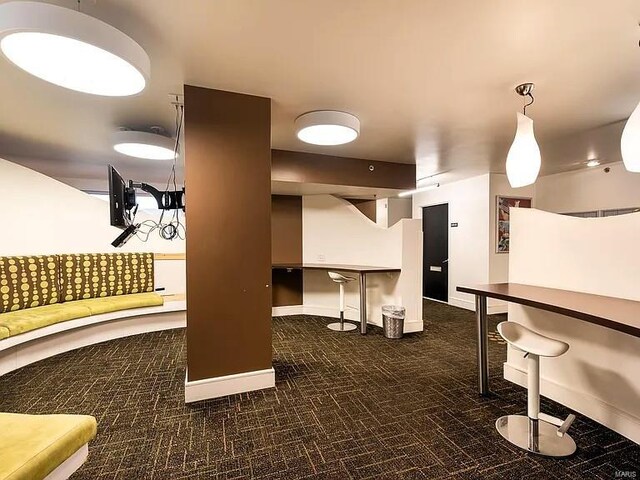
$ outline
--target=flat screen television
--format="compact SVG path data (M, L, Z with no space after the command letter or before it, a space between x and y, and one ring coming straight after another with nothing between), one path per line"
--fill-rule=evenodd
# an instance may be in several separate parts
M109 165L108 170L109 193L110 215L110 221L111 225L122 229L126 229L131 224L130 211L135 205L135 191L128 188L125 181L113 166Z

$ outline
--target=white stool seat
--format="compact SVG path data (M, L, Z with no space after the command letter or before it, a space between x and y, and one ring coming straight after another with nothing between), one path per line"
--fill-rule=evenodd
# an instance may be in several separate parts
M329 276L334 282L339 283L347 283L352 281L356 279L355 278L342 275L338 273L329 271L328 274Z
M497 327L498 331L503 338L512 346L522 351L544 357L557 357L562 355L568 351L569 345L562 341L550 338L535 332L517 323L507 321L500 323Z
M531 330L517 323L507 321L499 324L497 328L501 336L507 341L510 346L526 353L527 371L527 416L517 415L509 415L501 417L496 421L496 428L502 437L518 447L539 455L554 457L566 457L576 452L576 445L573 439L566 433L575 419L575 415L571 414L564 420L540 412L540 357L557 357L567 352L570 347L567 343L547 337Z
M345 307L344 303L345 295L345 284L356 279L354 278L345 276L336 272L329 271L328 274L332 281L339 284L340 299L339 310L340 322L327 325L328 328L334 331L352 331L356 329L356 325L344 321L344 311Z

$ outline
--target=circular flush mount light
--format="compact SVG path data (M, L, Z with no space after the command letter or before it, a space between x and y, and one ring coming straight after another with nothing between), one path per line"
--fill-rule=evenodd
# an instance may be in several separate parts
M360 123L357 117L346 112L334 111L314 111L303 114L295 120L295 124L298 138L307 143L318 145L339 145L348 143L353 141L358 137L360 130Z
M174 151L175 141L168 137L156 133L128 130L122 130L114 134L113 139L113 148L118 152L125 155L138 158L153 160L173 160L175 157Z
M91 94L107 96L127 96L142 92L149 77L150 63L149 57L139 44L117 29L95 18L77 11L49 4L24 1L0 4L0 50L14 64L33 75L56 85L73 90Z

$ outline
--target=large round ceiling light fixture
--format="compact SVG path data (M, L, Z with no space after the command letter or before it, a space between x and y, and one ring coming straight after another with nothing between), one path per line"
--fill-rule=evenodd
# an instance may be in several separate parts
M358 136L360 132L360 123L357 117L346 112L323 110L325 111L315 111L306 113L298 117L295 121L295 125L298 138L303 141L311 144L328 146L345 144L354 141Z
M530 102L525 105L523 113L517 113L517 128L514 140L508 152L506 163L506 171L509 182L512 188L517 188L533 184L537 179L541 166L541 155L540 150L534 135L533 120L526 115L526 108L534 103L532 92L534 86L531 82L517 86L515 91L523 97L528 95Z
M173 139L160 134L141 131L127 130L123 130L115 133L113 137L113 148L118 152L125 155L138 158L153 160L172 160L176 158L175 151L175 142Z
M0 4L0 50L14 64L31 74L53 84L76 91L103 96L126 96L136 94L143 90L149 77L150 63L149 57L140 45L121 31L97 19L83 13L66 8L44 3L21 1Z

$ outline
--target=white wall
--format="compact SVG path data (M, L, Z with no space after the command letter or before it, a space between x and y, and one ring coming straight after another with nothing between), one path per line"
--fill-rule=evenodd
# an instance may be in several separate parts
M509 275L511 282L604 295L640 301L640 255L637 250L640 243L640 213L604 218L576 218L553 214L537 210L517 209L512 213ZM563 340L570 344L570 350L561 357L541 360L542 394L570 407L640 443L640 374L640 339L579 320L526 307L509 304L509 320L523 324L547 336ZM525 385L525 368L521 352L509 349L504 378Z
M633 207L640 207L640 173L631 173L626 170L621 162L607 165L610 169L609 173L604 173L604 166L546 176L539 178L536 184L536 208L557 213L565 213Z
M457 292L455 287L463 285L486 284L489 280L489 252L490 178L490 174L479 176L443 185L438 188L416 194L413 198L413 218L422 219L422 207L447 203L449 212L449 224L458 222L458 227L449 227L449 304L469 309L475 309L475 301L472 295Z
M0 255L23 255L119 251L109 244L123 231L109 225L109 204L65 184L20 165L0 159L0 213L3 220L2 236L0 240ZM184 253L185 248L183 240L166 241L152 235L147 243L133 237L121 250L161 253ZM184 291L184 275L179 274L185 270L178 265L181 261L171 261L177 263L157 265L161 283L157 287L163 286L172 292ZM139 216L144 220L144 213Z
M401 268L401 273L367 274L368 322L381 326L380 307L384 304L399 304L406 308L405 332L423 330L421 291L421 248L422 240L420 222L412 220L404 220L387 229L372 222L348 202L329 195L303 196L303 262L391 267ZM303 302L307 313L338 316L338 286L328 278L327 272L306 270L304 274ZM346 285L346 304L352 308L345 313L348 319L358 320L359 296L357 280ZM350 274L355 278L358 274Z

